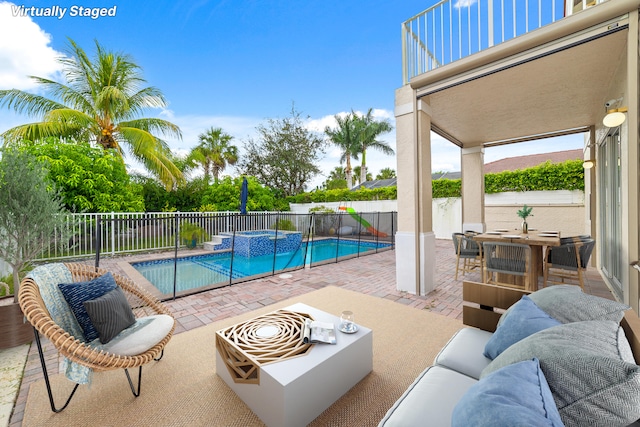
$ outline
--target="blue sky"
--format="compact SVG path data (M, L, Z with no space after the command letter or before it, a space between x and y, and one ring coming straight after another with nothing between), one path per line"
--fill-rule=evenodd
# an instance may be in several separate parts
M180 126L183 133L183 141L169 141L173 151L184 152L197 144L197 135L212 126L220 127L233 136L236 146L255 134L255 126L267 119L287 116L293 104L306 117L310 128L319 131L332 124L334 115L354 110L363 112L372 107L378 118L389 119L393 125L394 91L402 84L400 23L436 3L431 1L313 1L209 1L205 0L138 2L116 0L94 1L9 3L0 0L0 89L16 88L35 91L26 75L56 78L59 67L54 58L64 53L69 37L91 54L96 40L109 49L127 53L141 66L148 84L160 88L170 104L166 110L149 110L146 115L166 118ZM568 139L522 144L486 150L486 162L517 155L582 147L582 136ZM452 144L434 135L432 170L456 171L460 166L459 150ZM65 17L15 17L16 6L68 8ZM96 18L70 16L73 4L88 8L99 7L115 8L115 15ZM368 168L374 175L384 167L396 168L395 157L372 152L367 155ZM0 132L29 120L2 109L0 113ZM339 151L330 146L320 166L325 174L338 165ZM382 137L395 149L395 136L393 132ZM319 185L326 177L318 176L311 185ZM234 175L232 167L225 172Z

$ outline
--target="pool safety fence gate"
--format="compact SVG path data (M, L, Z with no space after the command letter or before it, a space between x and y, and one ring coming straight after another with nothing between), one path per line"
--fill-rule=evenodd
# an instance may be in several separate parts
M336 213L295 214L286 212L236 213L167 213L143 216L96 215L94 228L89 231L89 236L76 236L81 241L93 240L95 266L99 267L101 257L144 252L157 252L159 256L157 260L132 263L135 268L137 264L155 265L156 274L162 275L165 283L167 274L174 276L170 289L155 284L154 273L141 270L141 274L162 292L163 300L295 270L326 264L393 249L397 222L397 212L380 212L360 213L347 209Z

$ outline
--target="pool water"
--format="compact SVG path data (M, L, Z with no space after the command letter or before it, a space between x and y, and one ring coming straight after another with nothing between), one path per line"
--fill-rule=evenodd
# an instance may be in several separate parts
M273 254L247 258L236 254L233 258L233 268L231 268L232 257L230 252L224 252L183 258L179 258L176 264L176 292L180 292L221 283L228 283L231 271L233 279L240 279L245 277L267 273L271 273L274 269L273 264L274 258ZM306 264L315 263L339 257L372 251L378 248L384 248L392 246L386 243L365 242L331 239L310 242L307 249ZM172 294L174 283L174 259L161 260L132 263L132 266L160 291L164 294ZM305 261L304 256L305 242L302 247L294 252L281 253L275 256L275 271L301 267Z

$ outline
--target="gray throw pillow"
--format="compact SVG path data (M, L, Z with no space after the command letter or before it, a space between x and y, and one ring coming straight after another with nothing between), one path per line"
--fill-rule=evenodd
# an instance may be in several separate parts
M124 293L120 287L116 287L115 289L98 298L84 302L84 306L94 327L97 331L102 344L108 343L123 330L135 323L135 316L128 302Z
M483 370L481 378L505 366L535 357L539 359L541 368L547 380L563 422L567 427L584 425L585 420L589 420L589 425L598 427L625 426L640 418L640 366L624 361L620 355L629 344L623 334L619 334L619 327L616 321L584 321L555 326L536 333L510 346Z
M593 320L611 320L619 323L624 315L624 311L628 310L630 307L619 302L587 294L583 292L578 286L572 285L555 285L540 290L530 294L529 296L534 303L541 309L554 318L562 323L566 323Z

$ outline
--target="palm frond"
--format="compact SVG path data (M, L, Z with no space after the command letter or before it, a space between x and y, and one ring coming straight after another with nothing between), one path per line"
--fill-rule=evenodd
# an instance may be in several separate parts
M9 90L0 90L0 107L8 107L20 114L24 114L31 117L38 117L53 109L62 108L66 106L42 96L32 94L15 89L11 89Z
M140 118L132 120L119 122L120 128L136 128L154 134L159 133L166 136L182 139L182 134L180 129L177 125L165 120L157 118Z
M132 149L131 152L134 157L141 162L170 190L175 185L183 184L184 179L182 174L178 168L172 163L167 152L157 138L148 132L138 128L128 127L121 127L119 131L120 136L124 138Z

